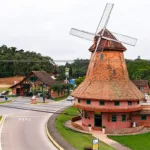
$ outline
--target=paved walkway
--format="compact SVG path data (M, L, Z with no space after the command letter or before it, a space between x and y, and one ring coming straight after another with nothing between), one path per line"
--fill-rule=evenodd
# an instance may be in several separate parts
M102 131L91 130L90 132L85 131L74 128L71 124L71 121L67 121L65 124L66 127L76 131L79 132L91 134L95 137L99 139L101 141L114 148L117 150L131 150L131 149L124 146L119 143L108 138L107 135L102 133Z
M117 150L131 150L131 149L126 147L115 141L108 138L107 135L102 133L102 131L97 131L93 130L89 132L93 135L93 136L97 138L101 141L116 149Z

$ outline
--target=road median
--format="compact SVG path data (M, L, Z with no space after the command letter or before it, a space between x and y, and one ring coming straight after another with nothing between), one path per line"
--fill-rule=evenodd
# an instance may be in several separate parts
M68 143L59 133L56 128L56 119L59 114L64 110L68 107L66 107L62 109L53 114L49 119L46 125L46 129L47 135L48 137L55 146L60 150L76 150L73 146Z

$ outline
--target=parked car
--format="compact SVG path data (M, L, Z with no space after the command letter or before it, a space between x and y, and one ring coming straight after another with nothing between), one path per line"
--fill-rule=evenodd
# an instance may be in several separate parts
M70 96L67 97L67 101L73 101L75 98L74 97L70 95Z
M10 92L8 91L5 91L1 92L1 95L6 95Z

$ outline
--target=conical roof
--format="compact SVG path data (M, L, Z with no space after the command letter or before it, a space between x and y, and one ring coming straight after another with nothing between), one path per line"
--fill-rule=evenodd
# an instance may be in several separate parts
M103 45L103 41L102 41L99 46L98 50L95 54L91 52L91 58L93 58L93 54L94 55L94 59L90 60L89 66L88 69L85 80L73 91L71 95L78 98L84 99L107 100L112 100L110 101L117 100L135 100L135 101L144 99L144 94L131 82L129 78L125 60L124 59L123 51L127 49L120 43L106 41L107 44ZM107 29L104 34L106 36L110 38L115 38ZM103 47L104 49L105 50L101 51L100 51ZM91 47L90 50L92 51Z
M101 39L100 43L99 43L97 51L113 50L124 51L127 49L120 43L112 41L104 40L106 39ZM112 39L117 40L117 39L110 31L106 29L104 33L104 36ZM94 43L89 49L89 51L93 52L95 49L98 38L99 37L95 37ZM101 34L102 30L98 33Z

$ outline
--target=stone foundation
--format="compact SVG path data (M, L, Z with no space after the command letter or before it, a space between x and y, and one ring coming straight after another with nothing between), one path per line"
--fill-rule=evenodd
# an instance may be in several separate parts
M139 127L129 128L117 129L113 130L115 129L107 129L106 127L106 134L127 134L139 132L144 129L144 126L137 126Z
M74 122L71 122L71 125L76 128L80 130L83 130L83 127L80 125Z

